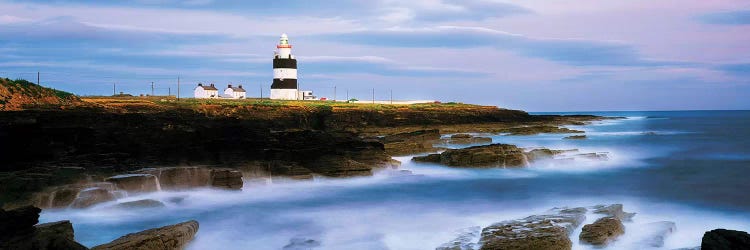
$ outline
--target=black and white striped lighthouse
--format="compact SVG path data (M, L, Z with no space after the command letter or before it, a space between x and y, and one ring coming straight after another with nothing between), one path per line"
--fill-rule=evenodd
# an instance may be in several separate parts
M291 53L292 45L289 44L287 34L282 34L280 38L279 43L277 46L277 50L274 56L273 63L274 78L272 84L270 97L271 99L292 100L300 99L299 94L297 80L297 61Z

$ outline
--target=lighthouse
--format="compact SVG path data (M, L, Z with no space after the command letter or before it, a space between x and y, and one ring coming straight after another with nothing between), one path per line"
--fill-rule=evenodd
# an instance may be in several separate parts
M287 34L282 34L277 45L277 50L274 55L273 64L273 82L271 87L270 99L290 100L305 99L300 97L297 81L297 61L291 53L292 45L289 43Z

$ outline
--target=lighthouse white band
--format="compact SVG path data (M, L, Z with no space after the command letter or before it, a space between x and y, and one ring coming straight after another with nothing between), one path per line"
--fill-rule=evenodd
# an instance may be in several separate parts
M273 75L274 79L297 79L297 69L285 68L274 68L273 71L274 69Z

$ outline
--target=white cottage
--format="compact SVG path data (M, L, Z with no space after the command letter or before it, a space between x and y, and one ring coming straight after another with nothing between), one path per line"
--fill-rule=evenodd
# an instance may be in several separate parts
M195 87L194 94L195 98L219 98L219 96L218 89L212 84L205 86L201 83L200 82L196 88Z
M246 90L243 89L242 85L238 85L237 87L233 87L231 84L224 90L224 95L222 96L226 98L237 99L245 99L246 97Z

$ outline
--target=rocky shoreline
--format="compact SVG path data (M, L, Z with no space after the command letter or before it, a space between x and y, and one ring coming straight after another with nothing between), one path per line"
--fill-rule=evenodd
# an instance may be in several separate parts
M77 202L75 207L89 207L92 201L109 200L123 195L119 191L136 192L122 183L115 189L102 182L118 185L118 180L108 178L123 174L149 174L158 177L162 188L200 186L236 188L242 184L234 179L266 178L270 176L309 180L315 176L332 177L367 176L380 168L396 168L399 164L390 156L439 151L441 144L460 144L487 143L492 139L462 135L440 138L457 131L519 134L579 132L559 127L566 124L578 124L607 118L592 116L533 116L521 111L499 109L495 107L469 106L438 108L370 110L340 108L332 109L327 108L301 109L296 107L204 106L199 110L169 107L149 108L131 105L117 108L79 107L57 110L36 109L0 112L0 156L5 162L0 168L0 202L5 209L27 205L35 205L46 208L71 206L82 189L99 188L85 193L90 200ZM198 169L201 185L170 181L169 168ZM208 171L216 175L211 185L205 184ZM44 194L65 197L51 199ZM419 131L419 126L433 128ZM224 172L216 172L221 168L229 168ZM152 186L143 189L153 190Z

